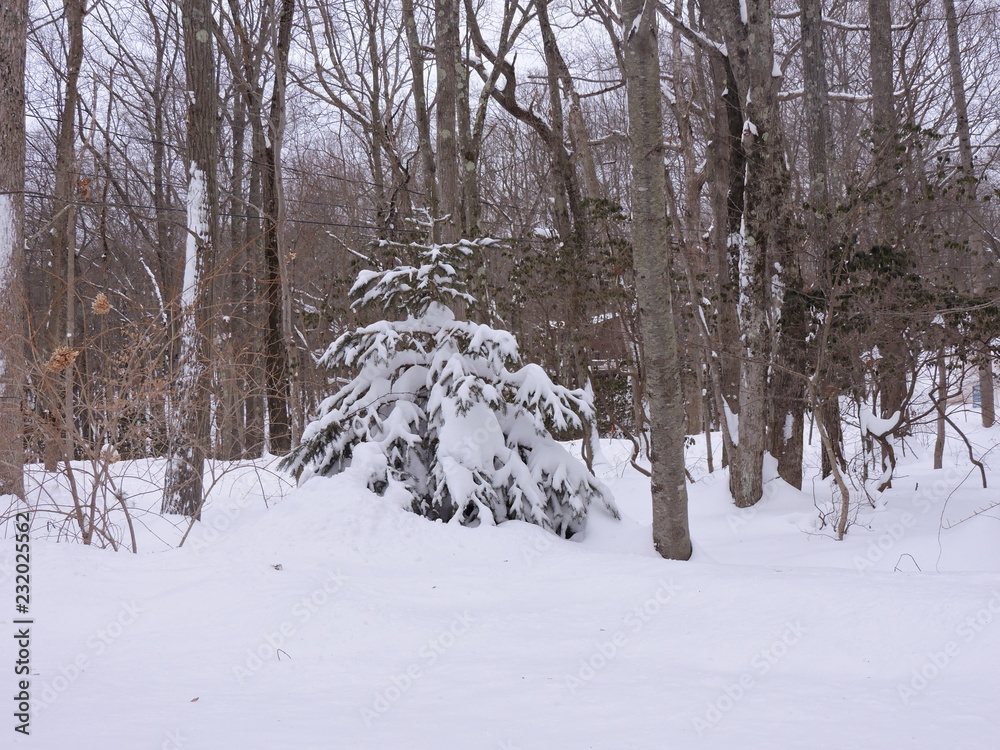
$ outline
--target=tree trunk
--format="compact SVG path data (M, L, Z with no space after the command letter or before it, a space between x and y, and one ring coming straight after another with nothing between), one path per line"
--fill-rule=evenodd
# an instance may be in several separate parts
M893 213L901 196L901 186L896 165L899 158L900 123L894 102L894 77L891 0L869 0L869 42L871 90L872 94L871 129L875 182L873 195L869 200L875 207L868 221L866 250L876 247L895 247L899 239L893 227ZM903 324L881 340L870 342L878 347L882 357L877 378L880 416L887 417L899 409L904 408L905 382L898 374L907 367L909 356L902 332Z
M437 92L437 155L436 172L440 213L449 218L435 226L441 234L435 240L446 244L457 242L460 236L461 221L460 184L458 168L458 145L456 131L457 124L458 80L460 41L458 0L435 0Z
M571 84L565 83L570 76L557 44L556 37L549 20L547 5L543 2L536 5L546 65L549 103L550 124L548 143L551 153L556 195L555 221L560 240L566 250L564 262L569 266L565 275L568 299L566 318L570 341L570 379L575 388L585 388L590 381L590 356L587 344L588 326L584 283L589 271L590 229L577 174L586 173L586 168L578 170L576 162L582 161L579 153L570 154L565 147L567 124L563 107L564 91L560 84L565 85L566 101L571 103ZM584 457L590 466L590 442L596 430L596 424L588 421L584 428Z
M771 9L769 0L748 0L744 3L727 0L721 4L720 21L746 121L742 124L742 141L746 159L744 203L740 233L729 240L739 247L737 314L741 331L738 440L730 465L730 489L738 507L749 507L762 497L762 467L767 435L768 399L767 373L771 351L772 332L783 301L772 297L771 280L775 260L795 271L789 206L790 178L786 164L778 105L779 77L775 77Z
M980 393L982 423L984 427L991 427L995 424L996 414L996 401L991 351L988 344L981 355L982 363L978 370Z
M781 268L779 275L784 291L780 317L774 373L771 385L771 410L769 426L769 450L778 461L779 476L799 490L802 486L803 436L806 389L808 311L805 298L800 257L790 242L785 244L783 256L775 256ZM821 229L819 216L829 211L828 170L829 130L828 87L825 64L821 0L804 0L800 17L807 140L809 159L808 209L806 220L808 255L814 258L823 258L825 235ZM831 433L831 425L826 425L831 441L839 432Z
M243 348L250 338L246 317L247 287L251 283L243 263L245 256L246 197L244 187L246 120L247 105L243 96L235 96L232 104L231 127L232 154L230 164L227 207L230 216L226 230L227 239L224 245L226 262L218 266L218 287L221 291L220 312L225 311L225 316L219 325L220 355L222 361L218 367L219 393L216 422L218 435L218 458L225 460L237 460L244 457L246 430L244 405L250 396L250 385L244 365Z
M833 226L828 218L833 215L831 203L831 189L835 187L830 171L830 125L829 92L822 18L823 6L822 0L803 0L800 24L802 47L804 90L804 108L809 170L808 196L809 208L806 213L805 224L807 252L817 260L817 272L821 284L831 284L831 270L829 266L829 249L840 233L839 227ZM830 448L821 450L822 477L827 477L834 468L828 461L831 454L841 466L843 451L839 403L836 392L826 394L826 388L821 388L822 403L812 405L821 412L813 418L822 421ZM825 373L817 372L820 383L825 385L828 381Z
M980 269L986 260L984 250L977 196L977 178L973 162L966 93L961 63L961 53L958 37L958 20L953 0L942 0L945 13L949 53L949 66L951 77L964 190L959 190L962 197L963 219L972 263L968 270L970 286L974 292L982 291L978 280L984 275L989 279L989 274L981 274ZM981 419L984 427L992 427L995 421L995 400L990 345L988 339L977 353L981 363L978 370L981 402Z
M456 77L458 86L457 97L457 122L458 128L462 218L461 224L463 237L471 238L478 237L480 233L479 226L481 209L478 173L478 149L472 130L471 96L468 66L461 62L456 67ZM467 49L462 58L467 58L469 54Z
M822 19L823 0L802 0L802 11L800 15L805 113L809 171L808 196L810 207L807 220L810 224L810 246L819 246L819 239L817 223L819 214L829 209L830 184L829 165L830 132L829 93Z
M74 197L78 179L76 164L76 114L79 102L78 82L83 56L83 24L84 0L64 0L64 17L66 22L67 50L63 86L64 93L56 139L51 235L52 266L49 276L49 349L51 354L61 347L73 347L74 322L73 317L73 278L75 274L75 245L76 209ZM73 450L72 385L74 368L72 364L65 368L48 374L52 382L42 390L41 402L51 424L51 433L45 436L44 464L47 470L53 471L61 458L71 459Z
M11 495L24 500L23 467L24 462L23 447L24 425L22 416L24 303L23 274L24 270L23 229L25 177L25 67L28 0L5 0L0 6L0 296L4 300L0 307L0 496Z
M285 92L292 21L294 16L294 0L281 0L277 41L274 53L275 64L273 89L268 117L268 140L264 155L264 222L265 304L267 325L265 349L265 364L269 427L269 450L279 455L289 452L292 446L290 407L292 400L291 374L288 367L292 346L288 332L287 277L282 239L285 211L281 170L281 153L285 122Z
M713 322L715 346L711 356L714 372L713 393L722 433L722 466L729 466L735 451L735 446L727 422L727 411L738 411L739 377L739 326L737 312L737 302L739 295L739 240L745 201L745 181L746 155L743 148L742 135L744 117L739 90L729 57L713 54L709 58L714 104L712 141L707 151L709 198L714 219L710 234L716 280L714 305L716 314ZM706 3L706 22L713 35L723 35L721 20L723 3L716 1Z
M223 35L219 37L221 53L229 66L245 106L251 130L252 166L248 201L249 207L246 246L248 269L253 278L260 278L260 298L249 295L254 301L247 305L248 328L262 331L261 342L247 342L248 353L244 367L248 379L257 389L246 401L246 450L255 457L264 449L263 436L256 424L263 425L264 415L260 412L261 396L266 407L267 449L274 454L285 454L291 449L296 433L292 404L297 403L296 347L292 341L291 298L287 253L284 246L285 206L281 163L286 114L286 94L291 31L294 18L294 1L288 0L268 4L262 17L258 18L260 31L248 30L239 2L230 0L230 18L237 44L235 51ZM270 99L265 109L264 62L266 58L268 40L273 38L274 67ZM377 150L381 142L377 137L372 140Z
M868 0L869 21L870 29L869 38L870 72L872 95L872 135L879 183L887 184L891 173L891 160L898 131L893 100L893 69L892 22L890 0Z
M430 123L426 95L424 60L417 27L413 0L402 0L401 6L407 41L407 46L412 79L411 86L414 99L414 107L418 141L417 147L419 162L423 170L423 181L426 205L433 217L438 215L437 189L435 175L436 170L430 132Z
M187 237L185 245L184 278L180 303L180 350L173 399L172 418L178 427L166 472L162 512L199 517L203 500L203 471L210 430L209 370L206 364L208 343L212 338L210 326L217 229L217 140L218 95L216 85L211 6L210 0L183 0L182 19L187 88L190 92L187 128L190 179L187 200Z
M944 345L939 347L936 361L937 377L936 397L937 401L936 428L936 438L934 452L934 470L941 469L943 465L946 435L947 372L945 352Z
M670 252L665 211L666 197L659 62L655 5L637 0L623 0L622 13L632 175L633 254L645 360L646 385L650 414L653 516L654 541L660 554L667 558L685 560L690 558L692 550L689 532L684 458L683 410L676 338L671 300Z

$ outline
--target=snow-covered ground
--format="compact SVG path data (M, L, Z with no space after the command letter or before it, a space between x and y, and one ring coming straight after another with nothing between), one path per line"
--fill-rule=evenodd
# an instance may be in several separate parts
M131 465L114 464L136 513L137 555L41 539L59 531L53 514L38 513L32 551L31 738L15 735L10 703L0 745L52 748L319 748L536 750L702 748L995 748L1000 740L1000 509L1000 449L986 455L991 489L983 489L959 442L949 444L945 470L930 470L931 448L911 440L891 490L859 508L843 543L831 529L832 490L809 470L804 493L772 479L760 504L743 512L731 505L723 472L705 474L701 439L690 448L692 562L661 561L651 549L648 480L628 466L622 444L604 443L608 461L600 468L625 516L619 523L594 507L584 540L563 541L523 522L473 529L428 522L367 491L351 471L333 479L313 479L297 490L265 467L245 467L221 476L203 516L179 549L173 549L186 529L137 508L155 506L158 467L145 464L147 496ZM12 632L14 540L7 538L1 554L5 632ZM2 658L6 692L14 689L12 638L4 634ZM981 453L1000 436L971 429Z

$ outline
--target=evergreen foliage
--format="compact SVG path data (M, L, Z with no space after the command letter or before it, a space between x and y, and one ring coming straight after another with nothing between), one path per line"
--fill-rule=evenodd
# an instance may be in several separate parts
M356 373L338 392L321 403L319 417L305 429L301 445L282 464L302 481L313 475L334 475L350 467L362 466L373 492L407 498L413 511L430 518L470 525L516 520L532 522L567 538L583 529L589 504L597 499L615 518L619 517L609 490L552 438L550 430L578 429L594 409L586 392L555 385L538 364L521 364L516 339L508 332L458 318L448 304L462 311L476 300L469 294L467 269L473 256L494 241L488 239L433 246L380 242L381 248L403 257L418 253L419 265L399 265L389 270L361 272L351 291L355 307L377 308L397 320L382 320L341 335L328 349L319 362L332 370L349 369Z

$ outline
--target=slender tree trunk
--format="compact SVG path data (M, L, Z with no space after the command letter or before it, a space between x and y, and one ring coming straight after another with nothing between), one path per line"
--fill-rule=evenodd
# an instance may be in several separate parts
M937 383L936 396L937 400L936 431L936 439L934 451L934 470L942 469L946 435L947 372L945 350L943 344L938 351L936 364L937 370Z
M156 219L155 233L157 270L159 277L158 299L161 304L160 314L163 324L172 326L174 322L170 313L169 302L175 298L179 292L177 288L173 248L170 229L173 220L171 216L168 182L167 149L167 131L166 122L168 118L166 96L167 87L163 70L165 49L157 57L153 98L153 140L151 144L153 179L153 200Z
M369 63L370 68L367 97L370 119L368 138L371 145L369 150L374 183L376 211L376 224L387 230L394 219L392 202L388 197L386 186L386 174L383 163L383 151L388 155L390 150L385 131L385 115L382 110L382 82L378 40L380 31L380 19L376 18L380 8L377 0L373 6L366 4L366 9L371 8L364 20L366 32Z
M423 181L426 205L432 216L438 215L435 157L431 143L430 126L426 93L424 58L418 32L413 0L402 0L401 6L406 35L411 75L411 87L414 99L414 107L418 141L418 156L423 172Z
M630 159L632 172L633 250L645 361L646 385L650 411L652 450L653 535L657 549L663 557L685 560L691 556L684 460L683 410L676 338L671 300L670 263L671 251L665 212L666 196L659 61L655 5L637 0L623 0L622 14L629 124Z
M872 94L872 134L879 181L884 184L888 182L891 170L891 160L898 131L893 100L893 64L891 0L868 0L869 22L869 53Z
M729 58L713 54L709 60L714 99L713 136L707 155L709 198L714 218L710 235L716 281L714 306L716 313L713 323L715 346L711 358L715 375L713 379L713 393L722 433L722 466L730 465L736 446L728 427L727 411L738 411L739 377L739 326L737 312L737 302L739 295L739 240L745 201L745 181L746 155L743 148L742 135L744 118L739 89ZM707 22L713 35L722 35L722 4L717 1L706 3Z
M769 0L724 0L721 4L720 21L746 119L740 129L746 158L744 204L740 233L729 240L739 248L737 312L741 331L738 440L730 465L730 489L738 507L754 505L762 496L762 464L766 443L769 406L767 374L771 354L772 334L784 301L773 295L771 281L775 261L795 267L789 206L790 178L786 164L778 105L779 78L775 77L771 9Z
M808 214L810 246L818 246L818 216L829 209L831 181L829 171L830 126L829 103L829 92L822 18L823 6L822 0L802 0L802 11L800 15L800 29L802 40L802 55L805 111L809 172L808 196L810 207Z
M806 213L805 225L807 250L817 261L818 278L822 284L830 286L832 272L829 266L829 248L840 232L828 217L833 215L831 204L834 186L829 160L830 138L829 86L826 68L826 58L822 19L823 5L822 0L803 0L800 21L802 44L805 114L809 171L808 195L809 209ZM826 393L828 380L825 373L818 372L822 402L812 405L822 413L818 415L824 426L826 438L830 443L830 451L825 448L821 451L822 475L825 479L834 468L829 464L829 456L833 455L840 466L843 452L841 422L837 392Z
M230 165L227 207L230 215L226 232L225 255L226 263L218 268L218 283L225 304L218 306L226 311L226 316L220 324L219 338L222 347L219 371L220 390L217 423L219 439L219 457L226 460L236 460L243 457L246 431L244 405L249 393L249 385L244 366L243 347L249 338L245 316L247 269L243 267L246 203L244 188L246 117L245 96L235 96L232 105L232 153Z
M283 332L282 299L282 275L279 220L278 172L274 140L260 142L261 168L262 223L263 291L264 329L264 387L266 396L268 420L268 450L279 455L289 452L291 445L291 437L289 411L289 380Z
M993 371L992 354L988 343L981 354L982 362L978 370L980 390L982 423L984 427L992 427L996 420L996 400Z
M461 62L455 66L458 87L457 98L457 119L459 143L462 219L462 235L469 238L478 237L481 207L478 174L478 148L473 136L469 72L468 66ZM468 58L467 49L462 58Z
M945 13L949 53L949 68L951 77L964 190L959 193L966 199L962 201L963 217L972 262L968 270L970 285L973 291L982 291L980 282L980 269L985 262L996 263L992 259L987 261L984 250L977 193L977 178L973 162L967 100L961 62L961 51L958 38L959 25L954 0L942 0ZM990 347L988 339L977 353L981 363L978 369L981 401L981 419L984 427L992 427L995 421L995 398ZM984 274L988 279L991 274Z
M563 106L565 93L560 84L570 77L560 52L549 20L547 5L543 2L536 6L546 64L550 119L550 138L548 139L556 181L556 228L566 251L565 261L569 266L565 276L568 288L567 323L570 341L570 378L575 388L585 388L590 380L590 357L587 345L587 324L584 283L589 270L590 229L578 176L583 170L578 170L574 161L580 161L578 154L570 155L565 147L566 119ZM596 429L596 423L586 423L583 454L589 465L591 440Z
M269 427L269 450L280 455L292 450L292 435L290 409L292 393L289 357L294 347L290 341L290 322L286 313L286 301L289 297L282 236L284 225L284 202L281 169L281 152L285 122L285 92L292 21L294 16L294 0L282 0L279 13L277 43L275 49L275 73L268 119L268 142L265 147L264 192L264 220L265 304L267 325L265 349Z
M184 273L180 310L181 322L177 379L175 383L172 418L179 426L166 472L162 512L199 517L203 500L203 474L210 429L209 371L206 363L208 344L212 339L210 326L217 232L217 141L218 96L216 85L211 0L183 0L182 19L187 87L190 92L187 129L190 178L187 200L187 239L185 244Z
M54 352L62 347L73 347L73 323L71 310L74 291L71 277L74 276L76 208L73 199L78 179L76 163L76 114L79 102L78 84L83 55L83 17L85 0L66 0L63 4L67 38L67 51L63 84L64 93L56 138L53 213L51 232L52 263L49 275L49 350ZM73 431L72 418L72 393L73 365L49 374L53 382L42 390L41 402L51 424L51 433L45 437L44 463L47 470L54 471L60 458L72 458Z
M436 171L440 213L450 218L435 227L440 230L440 236L435 240L445 243L456 243L460 237L461 221L460 184L458 167L457 114L460 40L458 0L435 0L437 93L437 136Z
M292 340L291 296L287 253L284 242L285 207L282 174L282 151L285 126L288 61L294 12L294 0L267 3L258 21L262 27L252 43L238 1L230 0L231 20L237 44L235 51L224 37L219 36L222 53L236 80L250 122L252 163L249 196L250 216L247 222L247 249L256 248L260 253L248 253L248 266L252 269L260 264L260 287L259 314L263 319L258 326L256 304L249 305L247 315L254 318L247 326L262 331L262 341L258 346L248 341L247 348L253 350L245 367L248 379L256 384L267 407L267 449L281 455L290 451L297 431L292 405L298 401L297 348ZM246 446L251 455L259 455L263 440L254 425L262 415L258 410L259 398L255 392L246 402ZM263 68L269 38L273 40L273 80L269 102L265 109L265 86ZM379 155L381 141L375 133L372 140ZM381 169L376 157L375 175L381 175Z
M229 0L230 16L235 40L235 49L230 47L225 36L219 35L220 53L227 62L242 99L241 106L250 129L250 165L243 237L237 276L242 280L242 327L248 334L242 342L241 362L246 388L243 399L244 423L243 457L260 458L266 447L265 422L276 413L278 426L288 424L288 418L281 415L281 383L285 382L274 369L272 358L280 353L280 316L275 311L280 309L280 267L278 263L275 211L276 197L274 179L273 149L268 146L262 67L271 29L274 25L273 2L269 0L258 21L264 27L254 38L245 25L240 3L236 0Z
M258 140L262 141L260 118L251 107L252 144L251 148L252 160L248 190L248 216L246 228L246 268L251 281L246 309L247 326L254 334L246 343L246 371L250 383L245 406L247 429L246 445L247 457L254 458L260 457L265 449L265 421L266 381L263 348L261 341L264 328L259 300L262 295L261 286L256 280L263 277L262 262L262 205L263 159L259 156L264 150L259 147Z
M770 451L778 460L779 475L796 488L802 488L803 435L806 394L806 352L807 316L800 258L792 243L786 243L784 257L776 257L781 267L780 277L784 290L784 302L781 307L775 369L773 377L769 440ZM809 159L809 209L806 220L807 242L811 258L822 258L825 254L822 243L826 240L819 217L829 211L829 121L828 84L826 75L821 0L803 0L800 16L807 140ZM827 432L832 441L840 435L827 424Z
M5 0L0 6L0 297L4 301L0 306L0 496L12 495L24 500L23 467L24 462L23 447L24 426L22 412L24 351L23 347L24 301L23 274L24 270L23 229L25 177L25 67L28 0Z
M782 264L789 272L782 275L785 281L784 303L781 308L778 345L775 354L775 366L771 383L771 399L768 432L770 453L778 460L778 472L782 479L797 489L802 489L804 441L804 422L806 395L806 362L805 351L807 330L807 312L801 293L804 284L795 260L793 264Z
M892 10L890 0L869 0L869 46L872 101L872 126L871 130L876 188L874 198L875 211L869 220L870 246L894 247L898 240L893 227L892 215L900 195L900 185L895 164L899 157L897 151L900 141L900 124L894 101L894 75L892 29ZM900 328L882 340L876 342L883 357L878 384L881 416L886 417L904 407L905 379L898 376L909 358Z

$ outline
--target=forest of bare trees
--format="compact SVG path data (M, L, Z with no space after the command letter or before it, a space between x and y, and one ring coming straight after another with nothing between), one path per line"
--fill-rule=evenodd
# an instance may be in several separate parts
M997 185L1000 167L1000 11L989 3L948 0L698 0L670 2L413 0L4 0L0 14L0 260L4 349L0 363L0 494L19 494L21 464L169 457L162 511L199 516L203 462L287 454L329 390L329 373L316 362L328 344L370 314L352 310L347 294L358 269L392 265L386 246L494 238L477 261L468 316L515 333L525 354L562 385L593 389L597 418L564 438L613 435L633 441L636 462L652 454L657 546L666 557L689 557L682 443L721 432L733 499L742 508L759 502L767 453L790 485L803 484L803 440L815 434L845 510L834 522L844 535L852 474L892 483L894 440L926 424L944 440L950 399L973 392L986 427L994 422L994 364L1000 333ZM865 455L849 456L841 436L847 424L863 431Z

